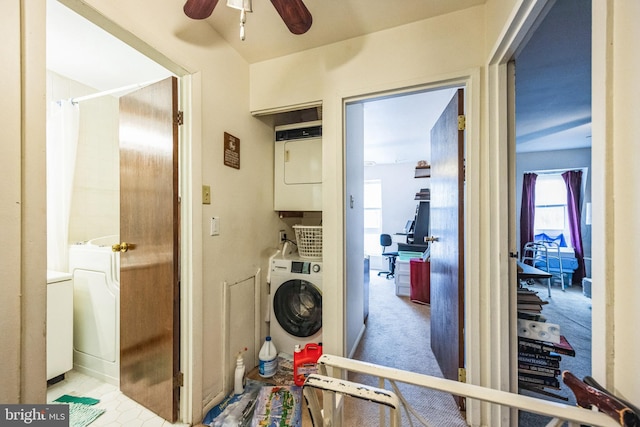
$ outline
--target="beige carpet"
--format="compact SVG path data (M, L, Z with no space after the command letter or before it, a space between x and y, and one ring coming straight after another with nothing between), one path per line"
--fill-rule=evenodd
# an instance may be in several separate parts
M429 306L411 302L408 297L399 297L395 295L395 288L393 279L388 280L383 277L378 277L375 271L371 271L370 294L370 310L365 333L354 355L355 359L418 373L443 377L430 348ZM448 394L404 384L398 384L402 393L411 406L434 427L467 426L452 397ZM345 426L379 426L379 406L355 399L347 399L345 406ZM353 374L348 379L357 382L377 386L379 379ZM403 410L402 425L407 426L411 425ZM413 423L417 426L421 424L412 416Z

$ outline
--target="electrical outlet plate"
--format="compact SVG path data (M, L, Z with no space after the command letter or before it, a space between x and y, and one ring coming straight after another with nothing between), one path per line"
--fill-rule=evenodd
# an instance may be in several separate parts
M284 242L286 239L286 234L284 230L280 230L279 233L279 242Z

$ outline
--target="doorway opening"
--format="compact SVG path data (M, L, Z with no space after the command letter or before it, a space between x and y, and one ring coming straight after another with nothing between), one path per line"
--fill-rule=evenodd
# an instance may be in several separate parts
M47 0L47 138L48 270L64 273L71 280L70 293L64 294L65 312L72 324L64 324L64 337L74 344L48 353L47 365L56 365L55 369L48 371L48 402L67 393L96 393L91 397L116 396L113 402L104 402L108 411L104 418L118 418L116 401L131 402L120 392L120 281L119 254L111 251L111 245L119 243L120 225L119 115L118 98L146 84L176 75L56 0ZM55 345L57 338L48 330L47 347ZM154 415L142 407L140 414L148 419Z
M560 371L569 370L580 378L591 374L591 220L590 216L591 196L591 1L548 2L523 45L518 47L513 58L514 84L510 86L515 98L515 143L511 146L514 151L516 232L519 257L531 257L527 243L543 244L546 255L537 251L529 263L553 275L550 279L519 281L519 290L536 292L541 302L539 306L522 310L524 300L518 299L518 388L520 393L563 403L575 404L574 394L558 379ZM573 349L554 360L535 365L525 344L546 339L567 341ZM546 419L534 414L520 413L519 426L541 425ZM531 322L540 322L544 337L531 333ZM546 333L550 327L555 332L551 338Z
M428 215L430 180L427 172L431 162L431 132L459 88L450 87L374 96L345 104L346 209L345 215L346 273L345 333L347 354L356 359L425 374L443 376L442 371L431 349L429 301L412 301L410 293L410 260L421 261L429 257L429 246L423 239L429 235ZM441 407L451 414L451 425L465 425L452 396L442 396ZM415 241L415 232L424 221L424 236ZM390 237L391 244L381 245L381 237L384 233ZM392 260L382 252L394 254ZM353 378L357 381L367 382L365 378ZM388 273L393 268L391 262L395 263L395 271Z

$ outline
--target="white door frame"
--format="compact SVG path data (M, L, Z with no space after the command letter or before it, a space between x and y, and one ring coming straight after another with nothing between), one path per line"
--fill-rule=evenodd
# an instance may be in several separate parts
M509 182L514 165L510 164L515 158L510 151L510 142L515 134L510 125L516 124L509 115L513 100L510 96L509 62L518 48L523 45L536 20L541 13L548 0L524 0L508 25L503 36L494 48L488 64L488 123L487 127L488 173L487 180L496 191L489 191L489 210L494 212L496 218L508 219L497 221L491 226L487 257L489 280L491 291L491 310L494 314L489 322L491 329L497 333L489 341L492 364L489 387L517 393L517 354L515 348L517 344L517 331L514 324L516 318L515 305L516 272L515 263L509 256L510 252L516 252L515 241L510 240L510 223L516 220L512 216L514 211L510 210L510 187L516 184ZM517 424L517 410L493 405L488 416L488 425L504 426Z
M510 291L516 286L517 275L514 261L507 255L511 252L516 253L515 240L509 241L509 225L515 221L514 212L509 210L509 194L515 184L510 178L510 168L515 168L513 156L510 160L510 145L515 146L515 121L509 116L513 103L513 87L509 85L509 62L517 50L525 44L538 19L555 0L523 0L512 14L501 38L492 51L488 66L488 111L487 142L491 164L489 181L495 190L490 192L490 205L495 208L499 218L509 218L509 221L500 221L493 225L491 232L490 267L491 282L497 299L492 305L494 311L499 309L504 321L492 322L498 332L497 340L493 342L496 365L491 375L493 387L517 392L517 336L515 324L515 293ZM593 295L592 330L600 330L599 335L592 331L592 370L594 376L609 379L613 371L613 362L606 357L612 347L613 325L607 318L607 294L602 285L599 296ZM593 271L604 271L606 247L604 241L601 249L596 245L597 238L605 233L604 219L593 220L593 233L594 251L602 251L602 256L593 255ZM489 425L515 425L509 421L518 412L494 406L491 412ZM592 139L592 169L606 171L606 156L594 156L593 152L604 149L605 141L599 140L595 132ZM604 194L595 185L592 189L593 205L604 206ZM594 90L592 94L592 105L606 105L605 94ZM596 20L606 20L606 13L593 11L593 34L597 34ZM597 122L597 114L594 109L593 122ZM592 8L597 8L599 3L594 0ZM605 22L599 30L606 28ZM594 47L594 57L598 53ZM595 68L597 61L592 59ZM603 277L601 283L606 284Z
M481 220L479 218L481 196L484 192L480 182L482 157L480 143L480 91L481 73L479 67L443 76L436 76L417 81L406 82L401 86L377 87L369 91L361 90L341 94L336 98L340 102L341 126L339 139L342 143L341 159L338 164L343 164L343 177L346 176L345 151L346 138L345 131L346 120L345 113L347 103L393 94L410 93L415 91L450 87L465 87L465 113L467 118L465 140L466 179L464 191L465 210L464 214L465 258L463 267L465 288L464 297L466 301L480 301L482 292L476 272L481 272L481 250L486 243L480 239ZM487 312L478 304L465 304L464 322L465 328L464 340L467 381L474 384L480 384L481 361L478 355L482 348L481 319ZM336 295L325 295L325 302L329 299L336 302L335 307L341 311L333 314L330 310L335 304L329 304L322 316L340 318L339 327L334 333L344 356L346 351L346 289L340 289ZM479 424L481 407L480 402L470 401L467 405L467 421L474 425ZM343 219L336 231L346 240L345 224L346 190L343 180L341 204L338 208ZM346 285L346 271L344 247L340 247L344 251L336 256L337 268L343 278L337 282Z

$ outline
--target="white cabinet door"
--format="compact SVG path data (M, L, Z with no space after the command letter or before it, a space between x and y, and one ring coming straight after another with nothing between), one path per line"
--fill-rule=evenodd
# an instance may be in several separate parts
M70 279L47 285L47 341L46 345L47 351L47 380L51 379L73 369L73 283Z
M275 165L274 176L274 209L278 211L322 211L322 138L308 138L295 140L276 141L274 156Z

